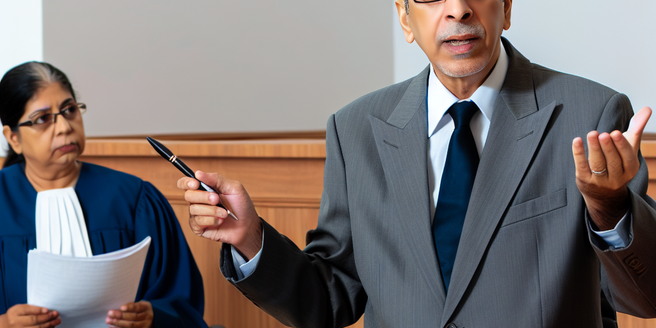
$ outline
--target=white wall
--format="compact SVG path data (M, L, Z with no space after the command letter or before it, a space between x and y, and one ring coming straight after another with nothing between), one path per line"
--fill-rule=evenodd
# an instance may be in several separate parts
M628 95L636 111L644 106L649 106L656 110L656 21L656 0L626 0L622 1L598 0L554 0L548 1L514 0L512 12L512 27L504 34L520 52L532 61L553 69L589 78ZM405 42L398 20L398 16L394 8L394 48L395 82L401 81L418 73L429 62L416 44L409 45ZM656 132L656 114L650 121L646 129L647 132Z
M398 13L395 5L390 1L391 4L390 9L392 13L394 58L394 82L400 82L415 76L427 66L429 62L427 58L419 46L415 43L410 44L406 42L402 29L400 26Z
M87 136L243 132L324 130L329 115L360 96L393 83L392 28L387 13L392 2L376 0L286 1L227 1L205 0L190 1L78 0L58 0L43 2L44 59L66 72L78 93L80 101L87 103L89 109L84 118Z
M35 60L39 61L43 59L42 16L42 0L0 0L0 74L3 75L9 69L21 63L28 61ZM0 157L5 156L7 144L3 136L0 133Z
M507 38L526 56L533 61L548 67L588 78L597 81L629 96L636 111L645 105L656 109L656 28L656 0L624 0L619 2L607 0L552 0L550 1L513 1L513 27L506 34ZM646 130L650 132L656 132L656 115L650 121Z

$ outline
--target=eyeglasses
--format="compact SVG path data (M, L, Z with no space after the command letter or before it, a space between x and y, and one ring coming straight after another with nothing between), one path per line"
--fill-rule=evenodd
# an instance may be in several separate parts
M87 108L85 103L77 103L75 104L70 104L68 105L57 113L45 113L42 111L38 111L31 115L28 121L20 123L11 130L15 130L14 131L23 126L32 126L40 128L44 128L48 127L52 123L56 123L58 114L60 115L65 119L69 121L75 120L79 118L81 114L85 113Z

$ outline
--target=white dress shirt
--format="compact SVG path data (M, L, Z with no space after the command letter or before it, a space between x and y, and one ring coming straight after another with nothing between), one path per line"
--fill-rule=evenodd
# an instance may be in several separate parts
M475 91L469 99L459 99L455 96L440 82L435 73L432 64L428 84L427 102L428 118L428 136L429 140L428 153L428 167L429 189L431 193L431 221L434 215L438 197L441 179L446 161L448 146L455 127L452 117L446 112L455 102L472 100L481 111L474 115L470 123L470 127L480 156L485 144L494 108L494 104L504 82L508 67L508 57L502 44L500 41L500 55L494 68L482 85Z

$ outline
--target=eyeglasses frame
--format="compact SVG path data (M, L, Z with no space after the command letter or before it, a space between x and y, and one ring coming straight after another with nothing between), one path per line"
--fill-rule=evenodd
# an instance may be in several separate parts
M416 3L429 3L440 2L444 2L447 0L422 0L420 1L416 0L412 0Z
M67 106L66 107L62 109L57 113L48 113L54 116L53 117L52 121L48 122L40 123L36 123L35 124L33 120L28 120L21 123L20 123L13 128L12 129L13 131L17 131L19 127L26 126L36 126L48 123L56 123L57 119L57 116L60 115L66 119L64 116L64 112L68 111L69 110L71 106ZM86 112L87 108L85 103L76 103L72 105L73 106L77 107L80 112L80 114L84 114Z

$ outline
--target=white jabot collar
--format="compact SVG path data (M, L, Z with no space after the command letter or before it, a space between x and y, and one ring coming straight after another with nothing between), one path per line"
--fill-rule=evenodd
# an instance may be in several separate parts
M508 57L502 42L500 40L500 54L494 68L488 77L484 82L474 93L470 99L459 99L452 94L441 82L437 77L431 63L428 87L427 103L428 113L428 137L451 120L442 120L446 112L455 102L469 100L473 101L479 108L486 119L490 122L494 109L494 104L504 82L508 67Z
M74 189L70 188L48 190L37 193L36 208L36 229L37 249L56 254L78 257L89 257L93 255L90 246L87 228L80 203Z

